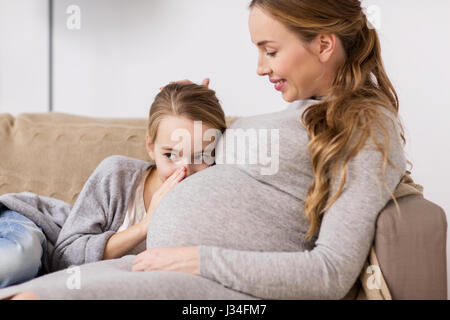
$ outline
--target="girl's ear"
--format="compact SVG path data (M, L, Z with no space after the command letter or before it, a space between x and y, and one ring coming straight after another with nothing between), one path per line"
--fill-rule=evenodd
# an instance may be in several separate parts
M146 136L146 145L148 153L150 157L153 162L155 161L154 145L150 140L150 138L148 134Z

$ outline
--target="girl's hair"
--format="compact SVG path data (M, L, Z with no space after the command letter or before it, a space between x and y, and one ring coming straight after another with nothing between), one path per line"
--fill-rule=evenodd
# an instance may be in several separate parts
M370 25L363 11L359 0L252 0L249 8L257 7L263 10L296 34L301 41L308 44L320 34L334 34L340 39L346 54L346 61L338 70L329 95L319 102L306 109L301 117L302 123L311 139L308 145L310 152L314 177L305 200L305 213L310 223L306 237L309 241L318 233L323 214L341 195L346 179L347 165L351 157L356 156L365 145L366 139L370 136L383 156L382 175L385 187L387 187L384 176L387 162L397 168L388 158L389 142L389 134L382 122L383 113L389 112L393 114L400 129L400 136L405 146L406 142L403 128L398 117L399 103L397 94L385 71L382 60L379 37L375 29ZM336 181L340 170L341 183L335 195L330 200L331 181ZM383 143L379 142L373 135L379 131L383 132ZM393 193L387 188L396 205L398 212L399 208ZM374 130L374 126L378 126L379 130Z
M147 130L147 134L150 138L150 142L154 143L156 139L159 125L162 120L168 116L178 116L187 118L193 121L200 121L223 133L226 129L226 122L225 115L219 101L216 96L214 91L203 85L191 84L175 84L166 85L157 95L151 106L149 116Z

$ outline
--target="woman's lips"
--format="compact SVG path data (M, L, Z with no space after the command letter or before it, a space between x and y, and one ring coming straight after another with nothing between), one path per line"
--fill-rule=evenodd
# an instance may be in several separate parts
M281 91L284 87L286 83L286 81L284 80L282 80L281 83L277 84L275 84L275 89L279 91Z

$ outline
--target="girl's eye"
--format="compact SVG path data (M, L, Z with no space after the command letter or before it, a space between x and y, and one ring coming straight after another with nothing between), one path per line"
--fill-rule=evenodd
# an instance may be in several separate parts
M266 52L266 55L271 57L275 57L276 53L277 52Z
M176 155L175 153L165 153L164 156L166 156L168 159L173 160L175 159ZM170 158L173 154L174 158Z

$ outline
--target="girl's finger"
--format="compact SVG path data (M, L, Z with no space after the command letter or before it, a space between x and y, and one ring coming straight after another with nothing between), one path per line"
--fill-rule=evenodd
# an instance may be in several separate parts
M143 265L139 264L136 264L132 266L132 271L134 272L143 271L144 269Z
M185 176L184 171L181 171L177 176L176 178L167 183L164 187L165 188L161 190L162 194L161 195L162 197L171 190L181 181L184 177Z
M184 177L184 170L183 168L179 168L168 178L158 190L157 192L161 194L161 197L165 195L169 190L171 190L174 184L178 183L179 179L183 177Z
M176 178L172 183L178 184L176 183L180 182L185 176L185 172L186 174L185 170L181 170L181 171L177 176Z
M163 184L163 186L176 178L180 172L181 168L176 169L170 176L169 176Z
M142 259L142 257L140 254L136 256L133 261L133 265L138 264L139 264Z
M173 173L165 182L165 183L170 184L170 182L177 179L184 169L182 168L184 167L179 167L181 168L176 169Z

